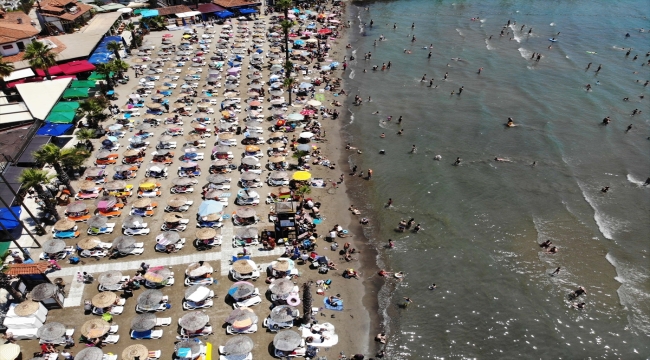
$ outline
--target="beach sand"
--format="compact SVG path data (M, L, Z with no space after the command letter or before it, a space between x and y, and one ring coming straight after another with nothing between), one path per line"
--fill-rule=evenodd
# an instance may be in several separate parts
M340 294L346 308L341 312L323 310L314 318L320 323L328 322L334 324L340 342L330 349L321 349L318 356L338 357L339 353L349 355L358 353L373 354L377 351L372 338L379 327L377 293L382 282L376 274L375 251L364 238L359 218L348 211L351 201L347 193L366 182L349 176L348 157L341 134L341 124L346 121L345 112L338 108L342 115L338 120L319 119L327 134L327 142L319 144L324 156L331 159L339 159L335 171L319 165L311 169L312 177L320 177L328 181L326 189L315 189L307 196L322 204L321 211L325 219L316 229L321 236L317 241L319 254L327 256L338 265L338 270L321 274L305 265L299 265L300 277L293 281L298 285L311 281L331 279L333 283L324 295ZM198 253L191 244L194 237L194 214L201 201L199 188L205 183L213 137L205 140L209 145L200 151L206 153L206 160L199 162L203 169L194 193L185 195L195 204L183 217L191 219L190 226L180 235L188 241L183 249L171 255L154 252L153 245L162 223L162 209L170 195L169 189L179 163L176 159L169 169L169 178L161 179L163 196L155 199L159 204L155 217L145 219L152 230L150 234L135 238L145 243L145 252L137 257L131 256L117 260L102 260L85 259L82 266L63 264L63 271L50 274L51 279L60 277L68 284L66 292L72 291L80 304L49 312L48 321L57 321L76 329L74 337L78 341L80 327L86 321L96 317L83 314L83 299L91 299L97 292L96 283L81 287L81 295L77 284L71 291L75 271L87 271L98 276L94 269L116 269L133 276L135 263L145 262L154 266L159 262L175 259L170 267L175 274L176 282L174 286L161 289L169 297L172 308L156 315L172 318L172 326L163 328L164 334L161 340L134 341L129 337L131 317L135 316L135 300L142 290L134 291L134 298L127 301L124 313L114 318L114 323L119 324L119 343L103 347L104 352L120 355L122 350L130 344L143 343L151 350L162 350L164 358L169 358L173 352L178 319L186 313L181 306L184 289L182 282L184 270L190 262L204 260L213 266L218 284L212 286L216 296L213 307L206 310L215 333L200 339L213 344L213 356L217 356L216 347L224 344L230 337L225 334L224 320L232 309L225 294L233 282L223 275L227 272L229 254L236 254L230 243L230 238L224 236L222 248ZM263 295L263 303L253 308L260 319L257 333L249 335L255 342L253 358L271 358L274 334L260 325L269 312L270 301L263 275L255 284ZM360 250L359 259L348 263L336 252L329 249L330 244L325 241L325 235L336 223L349 230L350 237L337 239L340 250L347 241ZM117 88L120 99L112 103L122 106L136 83L133 70L129 70L130 82ZM262 250L248 248L257 264L267 264L280 256L277 251L271 254ZM332 42L329 58L340 62L345 54L345 37ZM269 205L260 204L257 208L261 220L258 229L273 228L267 219ZM38 340L19 341L25 356L39 351ZM118 234L123 216L109 221L117 223L115 233L99 236L102 241L111 242ZM360 280L342 278L342 269L353 268L360 272ZM144 37L151 45L159 45L164 32L155 32ZM315 284L312 288L313 307L323 308L323 296L317 294ZM250 69L243 67L240 91L245 94L246 76ZM126 182L136 185L144 178L145 162L136 179ZM165 125L151 129L154 134L152 144L164 130ZM265 186L257 190L263 198L275 189ZM335 188L331 185L342 173L346 180ZM234 172L231 191L235 193L238 174ZM335 98L330 93L325 92L325 106ZM86 346L77 343L71 350L75 354ZM187 134L191 118L185 117L183 126ZM127 133L119 153L123 152L131 133ZM331 77L341 77L343 70L335 70ZM176 153L180 154L183 140L180 136ZM224 212L231 212L238 207L231 203ZM175 32L173 40L177 45L181 37ZM262 73L267 80L270 74L266 67ZM244 146L238 145L233 151L236 155ZM80 224L80 229L85 235L86 225ZM154 149L151 145L147 151L147 158ZM201 83L204 83L207 71L206 66ZM355 184L351 188L346 185L352 180ZM137 199L133 195L129 200L129 204ZM233 21L233 27L237 29L237 21ZM264 121L263 126L267 127L271 124ZM265 109L265 117L271 114ZM295 105L296 111L302 107ZM86 166L91 166L92 158ZM76 240L68 240L70 245ZM94 140L97 149L100 145ZM302 311L302 303L298 308Z

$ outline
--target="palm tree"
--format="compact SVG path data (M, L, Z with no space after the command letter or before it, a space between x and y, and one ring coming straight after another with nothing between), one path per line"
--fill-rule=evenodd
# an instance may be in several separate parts
M295 194L299 196L301 202L303 201L305 196L311 193L311 187L308 185L302 185L297 189L295 190Z
M57 220L61 219L58 213L51 193L47 190L43 188L43 185L48 183L56 177L56 175L52 175L42 169L24 169L17 180L22 184L22 187L26 189L33 188L37 193L39 198L43 200L46 210L54 216Z
M4 62L2 59L2 55L0 55L0 88L4 89L6 85L5 84L4 77L6 77L10 75L14 70L14 68L13 64Z
M289 76L287 76L284 80L284 87L288 89L287 90L289 98L289 106L291 106L292 102L292 89L296 82L294 78Z
M108 116L105 112L109 102L106 98L101 97L97 98L91 98L81 103L77 111L81 113L86 119L88 127L92 129L97 129L99 126L99 122L106 119Z
M124 75L122 74L129 69L129 65L125 62L121 60L118 59L114 59L109 62L109 64L112 70L118 74L120 78Z
M111 51L114 53L115 57L115 59L120 60L121 58L119 52L122 48L123 47L121 43L116 41L111 41L106 45L106 49Z
M291 20L284 19L280 24L282 28L284 36L285 57L285 61L288 62L290 58L289 57L289 31L294 24Z
M48 70L51 67L56 65L56 54L52 53L49 46L39 41L34 41L27 45L25 50L24 59L28 60L30 65L31 66L38 69L42 69L45 73L48 80L52 80Z
M68 189L71 195L74 196L75 192L71 184L66 172L63 167L75 167L80 166L88 155L88 151L76 148L61 148L52 143L49 143L42 146L32 154L35 160L40 163L47 163L53 166L61 181Z
M74 134L79 142L88 140L93 139L96 137L96 131L93 129L91 129L81 128Z
M130 49L135 49L141 46L141 36L138 29L136 27L133 22L130 22L125 25L124 30L131 32L132 36L132 40L130 45Z
M113 71L109 61L109 63L104 63L96 64L96 69L95 71L99 74L104 76L106 81L109 88L112 88L112 83L111 74Z
M303 284L303 300L302 298L303 306L303 319L302 317L303 324L307 324L311 321L312 305L312 301L311 286L313 282L309 281Z

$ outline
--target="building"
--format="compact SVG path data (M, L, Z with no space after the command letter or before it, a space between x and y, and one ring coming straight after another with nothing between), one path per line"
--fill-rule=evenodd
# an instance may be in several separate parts
M26 46L36 39L36 35L40 32L31 24L31 20L29 16L20 11L10 12L5 12L0 9L0 54L4 57L15 55L24 50Z
M60 32L69 33L82 26L92 17L91 6L74 0L41 0L37 2L42 21L48 29L50 33L55 33Z

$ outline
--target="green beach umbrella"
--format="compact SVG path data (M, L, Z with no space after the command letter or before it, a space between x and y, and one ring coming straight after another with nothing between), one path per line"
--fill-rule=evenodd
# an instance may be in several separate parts
M65 112L76 111L79 107L80 106L79 102L73 101L66 101L62 102L58 102L52 109L51 112Z
M60 123L64 124L73 122L75 116L75 112L73 111L68 111L66 112L52 112L46 119L47 122L54 123Z
M88 96L89 88L69 88L71 89L66 89L63 94L63 98L65 99L74 98L87 98Z
M92 88L96 86L96 85L95 81L91 80L73 80L70 87L73 88Z

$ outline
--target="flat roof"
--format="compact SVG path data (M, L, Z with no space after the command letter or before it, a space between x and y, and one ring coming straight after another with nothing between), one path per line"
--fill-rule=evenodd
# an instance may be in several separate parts
M77 33L62 35L56 38L67 47L62 51L56 59L58 62L68 60L89 56L103 37L103 35L89 35L81 32Z
M34 118L42 120L46 119L51 110L59 99L72 80L71 78L65 78L63 79L57 79L50 81L36 82L20 84L17 84L16 87L24 102Z
M116 12L97 14L90 20L89 25L79 32L87 36L90 35L99 35L104 36L117 20L121 17L122 13Z
M16 70L12 72L9 76L5 77L3 81L8 82L25 78L35 76L34 71L30 68L26 68L24 69Z

